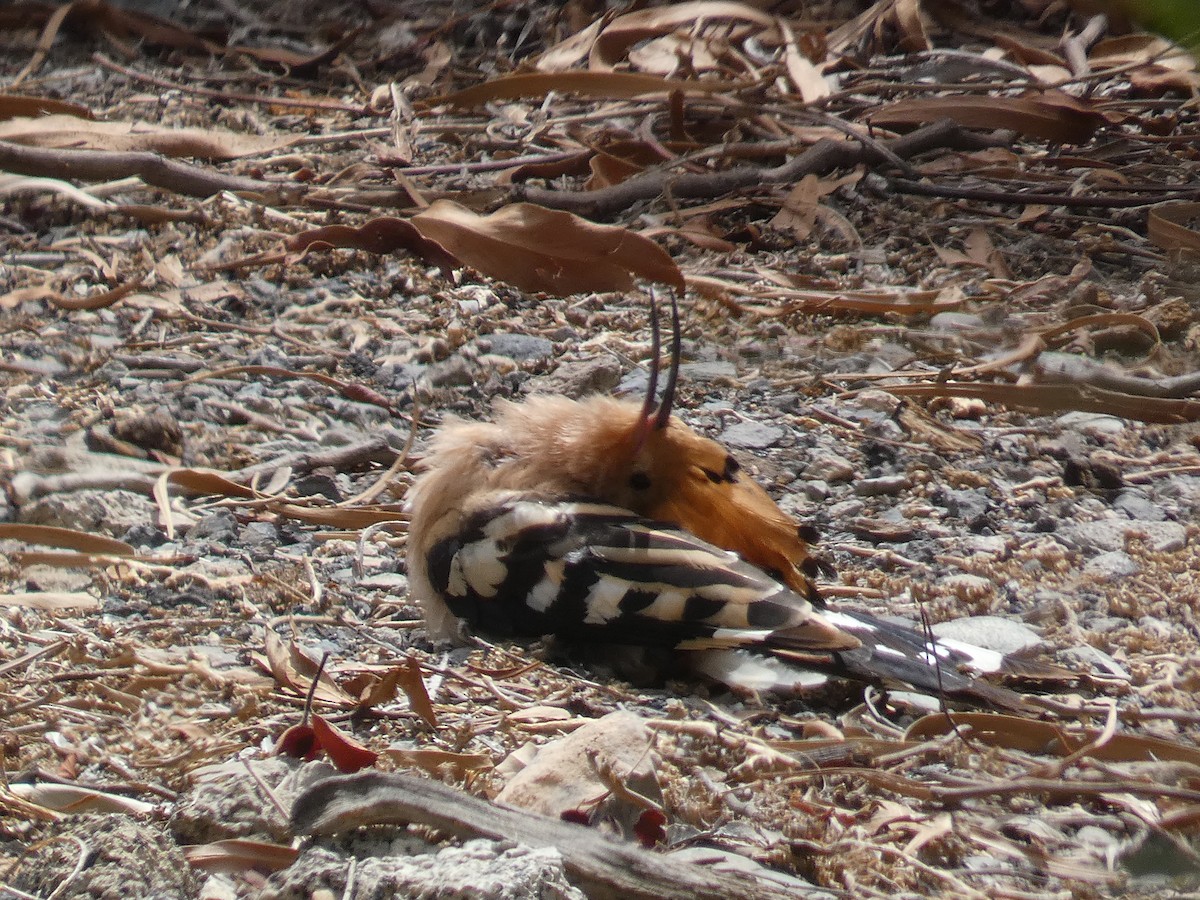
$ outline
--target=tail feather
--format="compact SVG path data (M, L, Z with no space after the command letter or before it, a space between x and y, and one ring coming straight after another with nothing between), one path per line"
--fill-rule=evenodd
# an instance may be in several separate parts
M1001 653L954 640L933 639L903 624L895 624L860 613L826 610L821 614L833 625L859 639L861 647L837 652L813 652L776 645L768 638L757 648L771 656L745 651L709 651L696 660L693 669L737 689L802 695L822 687L830 675L895 689L912 690L933 696L1025 712L1032 708L1027 696L986 679L1029 676L1040 678L1069 675L1063 670L1013 659Z

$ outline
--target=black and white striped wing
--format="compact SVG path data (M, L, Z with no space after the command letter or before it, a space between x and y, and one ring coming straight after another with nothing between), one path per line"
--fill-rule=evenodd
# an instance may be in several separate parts
M754 566L669 524L643 519L619 507L594 503L510 499L469 518L459 533L435 545L428 556L430 580L452 612L471 626L492 634L545 635L639 645L690 648L758 645L778 641L797 650L828 650L854 647L858 642L824 623L805 600Z
M804 673L822 673L1017 708L1023 703L1019 694L977 679L976 675L1003 672L1003 655L953 642L931 642L920 631L857 613L813 609L808 601L731 552L715 547L670 524L640 518L622 508L594 503L507 499L471 516L459 533L433 546L428 559L429 578L453 614L484 633L533 637L551 634L570 640L687 650L695 669L729 685L759 690L802 692L822 682Z

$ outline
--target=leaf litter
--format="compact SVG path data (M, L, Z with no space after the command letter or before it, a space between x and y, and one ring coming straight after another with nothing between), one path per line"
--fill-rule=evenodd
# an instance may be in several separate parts
M4 168L0 469L4 476L0 705L4 726L0 882L35 885L41 841L64 814L129 816L152 804L162 828L208 766L267 754L301 718L318 657L331 655L312 702L333 754L415 772L488 798L503 788L523 747L550 744L620 709L636 711L650 729L664 821L644 828L673 847L735 852L779 873L858 896L960 892L966 896L1159 896L1196 878L1200 462L1196 246L1194 59L1166 41L1033 2L988 19L957 3L810 4L769 13L733 2L699 2L606 12L580 0L528 10L400 3L282 13L268 5L204 5L143 15L103 2L23 5L20 16L1 14L0 168ZM650 352L636 280L687 286L684 413L718 437L734 423L781 426L751 462L791 512L822 527L841 578L828 592L920 621L1000 614L1026 624L1082 681L1050 688L1042 718L933 710L920 698L868 690L765 704L692 684L638 689L531 648L478 644L469 652L430 645L404 593L403 528L413 404L418 440L446 414L485 415L489 401L558 382L607 391ZM248 898L295 857L270 831L235 833L219 833L188 857ZM633 796L614 758L588 757L596 795ZM854 472L898 486L898 494L857 487ZM239 778L274 792L251 767Z

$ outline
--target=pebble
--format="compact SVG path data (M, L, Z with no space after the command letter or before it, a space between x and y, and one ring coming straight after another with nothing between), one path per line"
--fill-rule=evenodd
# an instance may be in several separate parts
M112 490L86 489L53 494L23 505L20 509L19 518L23 523L54 526L115 537L120 537L138 525L156 521L157 511L152 501L141 494L121 489Z
M1119 678L1128 681L1132 679L1130 673L1111 656L1103 651L1086 644L1083 644L1060 652L1061 661L1068 667L1078 667L1085 670L1099 671L1107 675Z
M736 367L732 363L725 361L702 361L698 362L680 364L680 378L697 382L705 382L722 381L736 379L737 375Z
M859 496L870 497L899 494L909 486L909 478L905 475L889 475L855 481L853 485L854 492Z
M274 524L269 522L250 522L241 531L239 539L241 543L248 547L259 548L268 548L274 546L278 541L278 533Z
M822 453L812 458L803 471L803 476L809 480L818 480L828 482L842 482L851 480L855 474L855 468L843 457Z
M1058 425L1067 431L1077 431L1097 436L1118 434L1124 430L1126 426L1122 419L1109 415L1086 412L1073 411L1060 416L1057 420Z
M1056 533L1056 539L1065 544L1085 551L1106 552L1124 549L1127 536L1142 536L1151 549L1161 552L1178 552L1187 545L1187 533L1185 527L1176 522L1137 520L1102 520L1061 526Z
M479 348L488 353L509 358L518 361L529 361L545 359L553 354L553 344L550 340L538 336L512 333L494 333L478 339Z
M873 389L863 391L853 398L851 405L867 410L885 414L889 417L895 415L902 402L898 397L886 391Z
M984 554L1003 558L1007 557L1009 552L1008 539L1002 535L968 535L961 538L961 550L977 554Z
M395 593L399 593L407 590L408 580L405 575L393 572L381 572L366 576L357 582L359 586L365 589L383 590Z
M575 398L596 394L609 394L617 387L621 378L620 368L614 360L605 356L588 359L560 363L552 373L533 379L530 384L531 393L560 394Z
M776 445L786 434L785 430L781 427L749 421L740 421L731 425L723 431L720 438L721 442L730 447L752 450L762 450Z
M822 501L827 499L831 493L829 483L821 479L817 479L810 481L806 481L801 484L801 489L807 498L814 501Z
M455 355L443 362L435 364L428 369L427 376L429 383L432 387L460 387L472 384L474 380L469 363L461 356Z
M1139 490L1127 489L1121 492L1113 503L1113 508L1123 513L1133 520L1156 521L1163 521L1167 516L1161 504L1154 502Z
M1084 567L1084 573L1102 581L1112 581L1138 574L1141 568L1135 560L1122 550L1113 550L1101 554L1088 561Z
M968 313L954 312L941 312L930 318L929 325L932 329L945 332L955 332L985 328L985 322L980 316Z
M849 499L833 504L825 511L828 517L831 522L840 522L843 518L850 519L859 515L864 510L865 505L861 500L855 499Z
M984 615L967 617L943 622L934 625L932 629L936 637L961 641L1004 654L1012 654L1038 647L1044 643L1040 635L1028 626L1004 617Z
M963 489L945 489L938 492L934 498L934 502L946 509L950 515L962 519L971 527L985 519L988 512L992 505L990 500L981 490Z

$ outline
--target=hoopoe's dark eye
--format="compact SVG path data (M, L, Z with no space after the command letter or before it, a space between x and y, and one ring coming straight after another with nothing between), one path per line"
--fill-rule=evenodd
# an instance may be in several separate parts
M648 489L651 485L651 479L645 472L634 472L629 479L629 485L632 489L640 491Z
M724 470L720 473L707 469L702 469L707 478L712 482L717 484L724 483L731 483L737 480L737 474L741 468L740 464L731 456L726 456L724 463Z
M725 460L724 475L724 480L732 482L736 480L736 474L740 471L741 467L740 463L732 456L727 456Z

